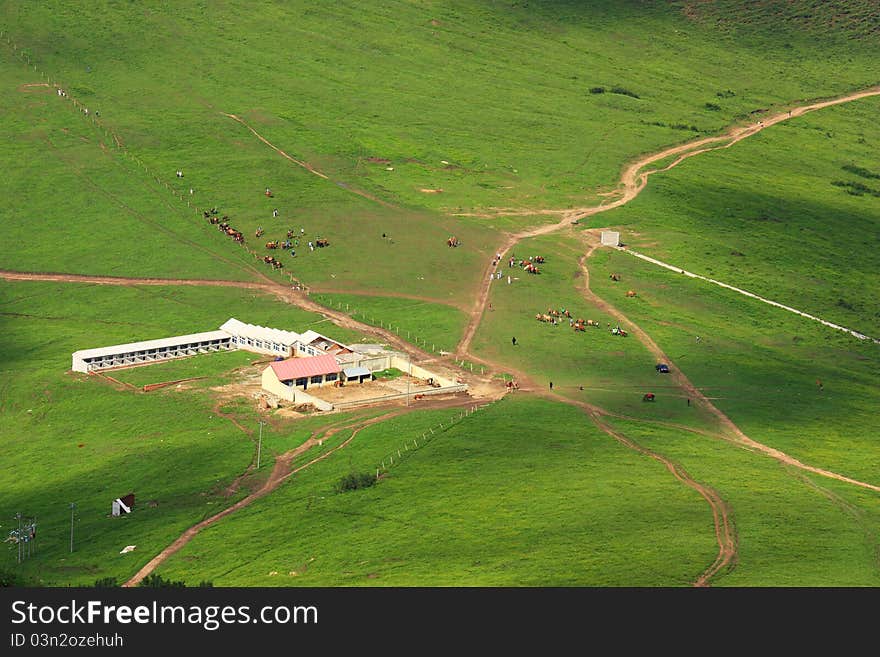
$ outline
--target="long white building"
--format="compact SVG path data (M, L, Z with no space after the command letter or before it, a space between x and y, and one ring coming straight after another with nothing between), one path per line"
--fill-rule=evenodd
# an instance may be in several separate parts
M314 356L326 354L340 356L353 353L350 348L311 330L301 334L242 322L231 317L218 330L214 331L77 351L72 354L72 370L83 373L160 361L211 352L240 349L256 353L288 358L292 356Z
M230 335L224 331L213 331L200 333L77 351L72 354L72 371L86 372L123 367L178 358L197 354L231 350L237 348L232 343Z

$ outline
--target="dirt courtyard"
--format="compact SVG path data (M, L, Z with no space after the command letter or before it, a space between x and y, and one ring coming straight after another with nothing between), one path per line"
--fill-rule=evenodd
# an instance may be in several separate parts
M346 382L344 386L338 387L327 385L320 387L309 387L305 393L335 405L341 403L371 400L394 395L410 393L415 394L435 389L424 384L424 380L405 375L392 379L378 379L361 383L353 382Z

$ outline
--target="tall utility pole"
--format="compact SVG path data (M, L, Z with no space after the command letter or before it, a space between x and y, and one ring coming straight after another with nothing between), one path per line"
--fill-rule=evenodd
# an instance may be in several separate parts
M74 542L74 512L76 507L76 503L70 503L71 518L70 525L70 545L69 550L71 554L73 552Z
M260 421L259 424L260 427L259 432L258 448L257 461L257 469L261 468L260 467L261 457L261 449L262 435L263 421Z
M412 364L411 357L408 361L408 369L407 388L406 405L408 406L410 402L410 385L412 374Z

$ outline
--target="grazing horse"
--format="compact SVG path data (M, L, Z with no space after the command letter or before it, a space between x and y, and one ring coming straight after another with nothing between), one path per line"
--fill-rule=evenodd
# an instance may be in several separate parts
M330 243L328 239L326 239L321 238L316 240L315 245L317 247L328 247Z
M635 291L633 290L628 290L626 294L626 297L630 298L635 297L637 296Z
M610 279L613 281L620 281L620 277L619 274L615 273L611 273L613 274L610 274Z
M265 247L268 249L276 249L278 248L279 244L277 240L273 240L266 243Z

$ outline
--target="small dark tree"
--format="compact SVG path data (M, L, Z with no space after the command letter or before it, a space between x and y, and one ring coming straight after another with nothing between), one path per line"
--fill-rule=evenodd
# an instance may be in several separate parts
M94 588L114 588L119 586L117 579L113 577L106 577L96 580L94 583Z
M0 568L0 587L14 587L23 586L24 583L18 574L13 570L2 568Z
M154 573L147 576L140 582L139 587L154 588L184 588L187 586L183 580L175 581L163 578L162 576Z
M337 492L345 492L369 487L375 484L376 480L372 474L366 473L351 473L344 476L337 482L336 487Z

